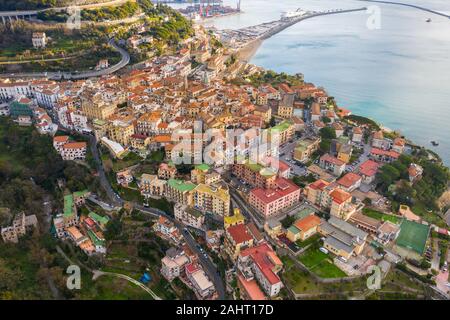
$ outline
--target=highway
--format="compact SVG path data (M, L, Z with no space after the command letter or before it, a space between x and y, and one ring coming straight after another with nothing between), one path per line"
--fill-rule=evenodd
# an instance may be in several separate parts
M108 68L96 71L87 71L79 73L69 72L49 72L27 73L8 73L0 74L0 78L47 78L53 80L61 80L65 79L70 80L70 79L75 80L88 78L93 77L98 77L111 74L119 70L129 64L130 60L130 56L128 52L116 43L112 37L108 42L115 50L119 52L122 58L118 63Z

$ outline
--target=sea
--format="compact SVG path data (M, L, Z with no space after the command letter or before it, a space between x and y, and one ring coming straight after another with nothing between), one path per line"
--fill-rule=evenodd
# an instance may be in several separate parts
M293 73L302 72L306 81L325 88L329 95L335 97L339 106L349 109L355 114L370 117L385 127L399 132L414 142L439 153L446 165L450 166L450 19L410 7L353 0L241 0L241 13L223 17L208 19L206 23L221 29L236 29L279 19L283 12L296 10L319 11L368 7L368 11L321 16L303 21L264 41L250 62L256 65L279 72ZM450 15L450 0L396 0L403 3L418 5ZM239 0L224 0L224 5L237 6ZM433 147L430 141L436 141L439 145Z

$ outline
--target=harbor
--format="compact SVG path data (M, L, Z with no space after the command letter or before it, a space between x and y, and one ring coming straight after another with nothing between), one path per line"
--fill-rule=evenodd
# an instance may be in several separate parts
M239 29L226 29L220 30L212 27L208 28L215 33L223 43L236 52L241 60L248 61L255 52L263 40L267 39L296 24L301 21L315 17L336 14L364 11L368 8L363 7L362 8L350 9L336 9L324 11L305 11L298 9L293 12L286 12L282 14L279 20L264 23L257 25Z

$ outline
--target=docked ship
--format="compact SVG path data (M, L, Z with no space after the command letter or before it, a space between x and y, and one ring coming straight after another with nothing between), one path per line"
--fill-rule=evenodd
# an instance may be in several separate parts
M283 12L281 16L282 19L287 19L296 18L307 14L307 12L303 10L299 9L295 10L297 11L293 11Z

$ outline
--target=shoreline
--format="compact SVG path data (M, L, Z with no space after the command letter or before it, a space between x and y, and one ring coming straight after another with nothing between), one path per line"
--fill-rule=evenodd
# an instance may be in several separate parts
M263 41L262 39L255 39L243 47L237 50L237 58L241 61L246 63L250 63L251 58L255 55L260 46L262 45Z

